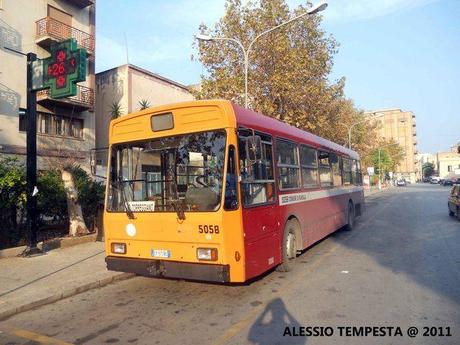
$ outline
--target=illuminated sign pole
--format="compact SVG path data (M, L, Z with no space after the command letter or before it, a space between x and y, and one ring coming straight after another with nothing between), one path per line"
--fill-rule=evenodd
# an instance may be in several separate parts
M86 50L77 48L77 43L75 39L70 39L52 45L50 48L51 52L51 56L42 60L38 60L36 54L32 53L26 54L27 58L27 137L26 142L27 160L26 164L27 174L27 224L28 246L22 255L27 256L36 255L42 252L37 246L37 196L38 192L37 185L37 147L36 143L37 131L36 107L37 95L37 91L48 88L50 89L50 98L61 98L75 96L77 93L76 83L85 80L86 72Z

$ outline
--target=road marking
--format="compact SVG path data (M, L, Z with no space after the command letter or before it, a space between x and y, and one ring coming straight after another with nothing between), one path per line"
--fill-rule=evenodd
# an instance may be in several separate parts
M22 338L36 342L40 344L47 345L71 345L73 344L54 338L41 334L30 331L9 326L1 326L6 332L16 336Z

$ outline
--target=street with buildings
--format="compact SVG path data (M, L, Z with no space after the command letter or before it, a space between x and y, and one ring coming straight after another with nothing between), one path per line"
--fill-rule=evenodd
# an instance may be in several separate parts
M369 74L359 87L359 101L344 94L344 81L331 74L335 43L325 38L333 24L325 30L319 25L328 12L345 14L344 4L320 1L294 10L293 1L263 2L264 6L249 2L241 13L223 5L214 19L216 27L197 22L185 45L185 38L197 14L190 3L177 0L177 6L140 0L136 6L99 0L0 0L0 345L83 344L460 344L460 124L456 107L438 95L403 98L397 82L411 78L395 75L385 91L393 96L368 94L363 88L385 83ZM191 77L184 77L191 69L175 60L180 53L179 44L195 50L193 59L201 64ZM141 42L119 30L140 26L147 33L168 33L166 44L153 34ZM233 25L235 12L250 23L250 33L238 32L248 23ZM364 75L371 64L350 55ZM259 27L247 13L273 19ZM408 14L417 7L440 5L422 3L402 8ZM165 60L175 63L172 74L161 62ZM201 5L211 12L215 5L203 0ZM184 6L184 22L175 23ZM362 27L355 36L366 42ZM373 15L362 14L359 20L373 20ZM221 34L231 27L235 31L227 37ZM451 113L441 114L445 102ZM356 44L346 41L345 52ZM118 17L126 11L126 23ZM398 49L408 48L407 39ZM107 52L114 53L108 65ZM70 89L61 97L59 89ZM272 111L264 117L260 109ZM116 42L123 35L123 47ZM288 70L295 61L303 62Z
M298 257L295 270L285 273L272 271L248 283L231 285L137 277L121 281L18 314L0 322L0 344L31 344L41 339L48 344L131 344L329 344L381 343L404 344L445 344L454 345L460 343L460 283L459 279L460 255L460 234L458 220L448 216L446 201L449 189L438 185L418 184L403 188L394 188L369 196L366 200L366 212L352 232L340 230L305 251ZM339 327L353 327L376 326L401 327L404 335L387 337L339 336ZM333 336L283 336L286 327L314 327L333 327ZM423 327L441 327L446 334L448 327L452 335L441 337L423 336ZM414 338L407 337L408 327L417 327L420 333ZM77 266L64 268L77 273ZM45 270L44 276L59 269Z

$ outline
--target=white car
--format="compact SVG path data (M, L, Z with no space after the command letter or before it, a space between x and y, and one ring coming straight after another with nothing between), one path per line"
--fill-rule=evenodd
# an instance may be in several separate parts
M432 176L430 179L430 183L433 184L439 184L440 178L437 176Z

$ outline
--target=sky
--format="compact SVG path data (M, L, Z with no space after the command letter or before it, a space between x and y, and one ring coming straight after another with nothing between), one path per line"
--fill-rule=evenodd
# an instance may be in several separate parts
M364 110L396 108L413 111L416 116L418 147L420 153L446 151L460 139L460 29L460 0L330 0L328 8L323 12L322 28L327 34L331 34L340 44L339 51L334 58L334 67L330 78L331 82L344 76L346 80L345 95L352 99L357 107ZM198 61L191 61L193 38L202 22L211 27L224 13L224 0L98 0L96 11L96 72L102 71L129 62L186 85L198 83L204 70ZM287 0L288 4L293 8L306 1Z

